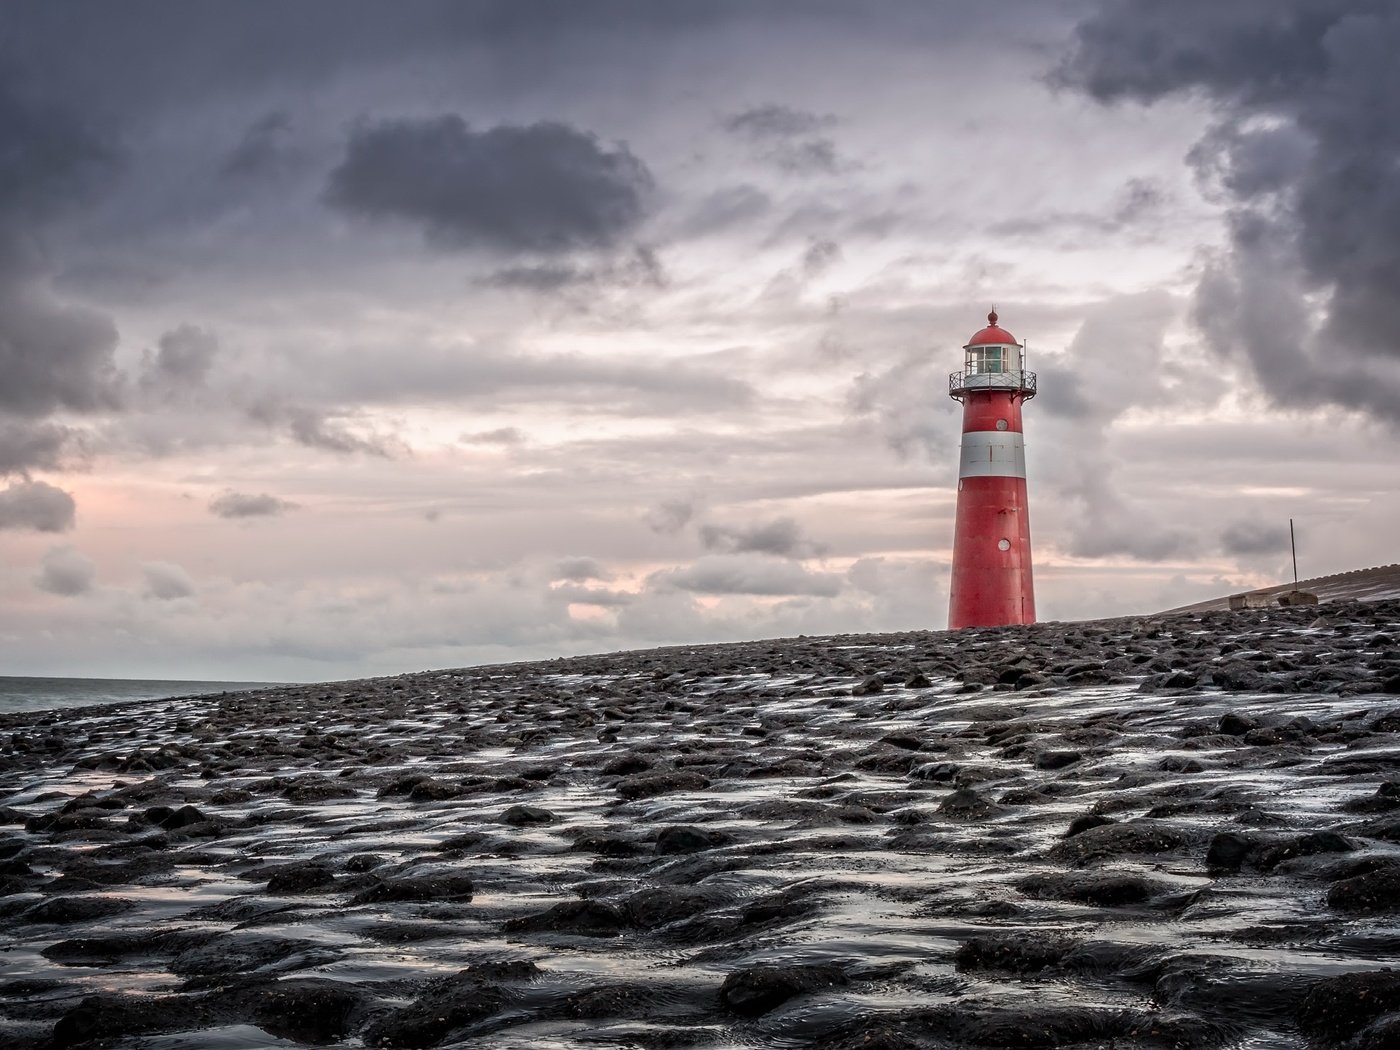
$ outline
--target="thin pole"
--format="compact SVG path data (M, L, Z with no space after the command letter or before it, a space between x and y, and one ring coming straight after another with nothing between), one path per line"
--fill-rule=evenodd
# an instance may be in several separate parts
M1298 591L1298 576L1296 546L1296 542L1293 519L1290 517L1290 542L1292 551L1294 584L1294 591Z

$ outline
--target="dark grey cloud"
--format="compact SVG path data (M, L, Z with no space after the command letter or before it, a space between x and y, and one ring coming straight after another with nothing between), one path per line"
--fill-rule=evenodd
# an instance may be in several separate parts
M756 140L787 139L824 130L837 122L833 115L817 114L782 105L770 103L749 108L725 119L724 126L730 131Z
M40 590L63 597L79 596L92 590L96 575L96 565L70 545L50 549L42 558L39 571L34 578L34 586Z
M274 174L288 166L294 157L293 128L290 115L282 111L273 111L258 118L247 128L238 143L225 155L220 166L221 174L234 178L245 178Z
M780 518L739 528L706 523L699 528L699 537L706 550L733 554L746 553L759 553L788 558L802 558L820 553L821 547L806 538L800 525L792 518Z
M609 149L591 134L560 122L542 122L524 126L502 125L478 132L459 116L452 114L428 119L404 119L365 123L353 130L344 160L332 173L324 196L327 202L353 216L406 221L420 227L429 241L445 248L481 247L508 251L553 253L578 248L604 248L613 245L641 221L653 180L646 166L621 143Z
M187 572L179 565L162 561L143 563L141 567L144 583L144 595L163 602L192 596L195 592L195 587Z
M591 262L546 262L502 267L480 279L479 283L485 287L515 289L544 293L550 293L581 286L587 288L600 286L665 288L668 283L667 274L656 252L648 247L639 247L620 260L613 259Z
M835 116L813 113L787 106L772 103L752 107L728 117L723 122L725 129L750 143L760 156L786 171L797 173L832 174L845 166L832 139L823 133L837 123Z
M68 208L74 201L88 198L116 170L117 152L103 135L71 111L43 104L24 92L8 73L0 72L0 141L6 145L0 152L0 215L7 220L22 217L28 220Z
M1400 68L1393 56L1400 47L1400 10L1386 0L1241 0L1224 5L1201 0L1165 5L1142 0L1106 4L1078 26L1074 48L1056 74L1057 81L1105 103L1132 101L1148 104L1177 95L1206 98L1220 118L1189 156L1205 184L1228 208L1230 249L1210 267L1197 292L1196 316L1216 352L1246 363L1276 402L1294 406L1340 405L1400 423L1400 236Z
M54 533L67 531L73 527L75 519L75 502L70 494L43 481L21 480L12 483L0 493L0 530L24 530Z
M119 400L119 380L111 360L118 334L110 319L94 311L59 301L37 275L18 275L12 270L4 274L5 260L0 260L0 391L0 411L28 417L45 416L56 411L90 412L117 407Z
M210 512L216 516L229 519L238 519L276 516L298 508L295 502L280 499L269 494L251 494L239 493L231 490L225 492L211 500L209 507Z
M1221 534L1221 547L1228 554L1237 555L1280 554L1289 551L1289 529L1285 526L1255 521L1238 521L1227 526Z
M144 351L138 380L138 384L145 393L156 398L171 399L191 390L203 387L218 355L219 343L212 333L193 325L183 325L161 336L156 349Z
M72 429L54 423L0 418L0 477L36 469L54 469L59 467L76 439L76 434Z
M88 413L118 404L120 384L112 361L118 333L110 319L92 310L61 300L51 288L52 265L45 240L50 224L91 200L116 170L116 153L105 138L71 113L39 102L21 92L9 77L0 72L0 475L59 466L78 435L70 428L47 418L58 412ZM36 483L3 492L5 526L57 531L72 526L72 499L64 492Z

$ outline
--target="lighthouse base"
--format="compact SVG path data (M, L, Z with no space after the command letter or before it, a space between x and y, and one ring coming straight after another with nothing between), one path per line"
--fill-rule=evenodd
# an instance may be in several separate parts
M1025 478L993 477L965 477L960 480L956 518L948 625L950 629L1032 623L1036 621Z

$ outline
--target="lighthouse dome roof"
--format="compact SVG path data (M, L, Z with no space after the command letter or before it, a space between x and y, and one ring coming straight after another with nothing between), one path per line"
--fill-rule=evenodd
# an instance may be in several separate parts
M1013 335L998 325L998 316L994 309L988 315L988 325L974 334L965 345L969 347L987 345L1020 345Z

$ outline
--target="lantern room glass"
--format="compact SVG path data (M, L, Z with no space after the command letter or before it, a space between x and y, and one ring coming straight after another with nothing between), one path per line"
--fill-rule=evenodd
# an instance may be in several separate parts
M967 348L966 355L966 371L971 374L1005 373L1011 371L1018 371L1022 368L1020 348L1015 346L989 345L981 345Z

